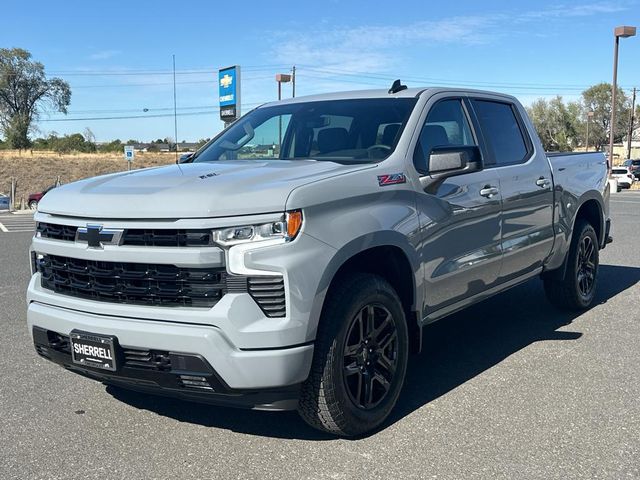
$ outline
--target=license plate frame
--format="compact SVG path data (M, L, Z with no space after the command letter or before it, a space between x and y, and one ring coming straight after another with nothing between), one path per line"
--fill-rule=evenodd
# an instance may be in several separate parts
M116 350L117 346L117 338L114 336L98 334L83 331L73 330L69 334L72 360L74 364L110 371L116 371L118 367Z

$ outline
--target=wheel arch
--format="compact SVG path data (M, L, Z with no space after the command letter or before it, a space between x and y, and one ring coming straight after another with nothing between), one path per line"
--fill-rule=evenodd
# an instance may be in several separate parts
M600 201L595 198L589 198L582 202L579 207L573 220L572 235L576 225L579 220L583 219L590 223L594 229L600 246L602 246L604 242L605 227L604 210Z
M412 350L419 351L421 346L421 338L417 312L419 311L422 299L420 275L421 269L416 249L408 242L406 236L394 231L388 231L362 236L351 241L338 250L325 269L319 284L313 307L313 317L318 319L315 325L314 338L326 299L337 279L352 272L372 273L383 277L393 286L401 300L407 320Z
M545 271L545 274L563 278L566 271L569 252L576 226L580 220L586 220L595 230L600 248L604 246L606 239L605 210L602 197L598 192L591 191L584 194L577 203L579 205L575 210L575 214L565 220L565 234L557 245L558 251L555 252L555 258L559 260L554 268L550 268ZM549 263L554 264L555 260Z

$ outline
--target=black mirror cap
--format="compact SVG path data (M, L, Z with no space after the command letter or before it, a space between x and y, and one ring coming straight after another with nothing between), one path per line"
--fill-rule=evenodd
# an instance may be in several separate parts
M448 177L463 174L468 172L481 170L482 166L482 160L480 151L478 146L448 146L444 147L436 147L431 150L428 161L428 172L423 172L434 178L444 176Z
M188 163L193 155L193 153L188 153L180 156L176 163L180 164L183 163Z

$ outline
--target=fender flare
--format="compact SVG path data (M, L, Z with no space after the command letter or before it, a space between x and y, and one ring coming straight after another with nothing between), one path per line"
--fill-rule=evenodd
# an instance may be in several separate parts
M310 328L313 339L315 337L320 320L327 293L337 273L354 256L367 250L379 247L395 247L400 249L407 259L413 273L412 283L413 287L412 297L413 301L412 310L416 310L416 306L422 304L423 292L419 291L423 286L423 282L418 281L422 268L416 248L408 242L407 237L399 232L387 230L362 235L350 241L338 249L325 268L315 294L310 316Z

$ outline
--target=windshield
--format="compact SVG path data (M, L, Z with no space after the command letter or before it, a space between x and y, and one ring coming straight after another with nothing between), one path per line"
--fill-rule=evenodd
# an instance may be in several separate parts
M256 109L243 117L193 156L189 161L206 162L221 160L250 159L262 160L267 159L286 160L307 159L324 160L342 163L362 163L379 161L389 156L395 147L405 124L417 100L413 98L377 98L309 102L269 106Z

